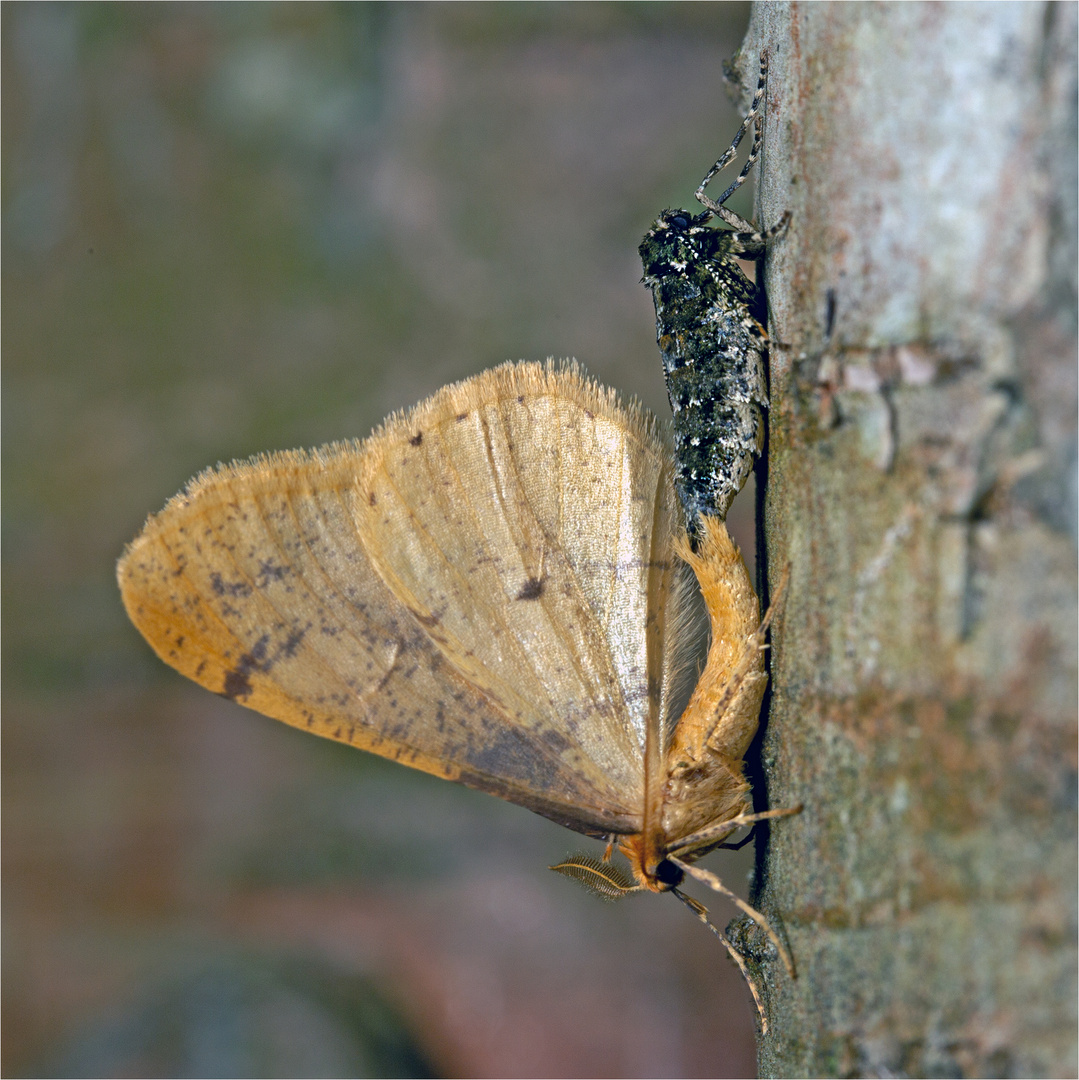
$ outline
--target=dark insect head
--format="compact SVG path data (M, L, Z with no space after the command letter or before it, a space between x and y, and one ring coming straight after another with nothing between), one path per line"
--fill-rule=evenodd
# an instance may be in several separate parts
M649 234L652 238L660 238L664 233L683 234L692 235L707 227L707 223L713 215L707 210L697 215L693 215L683 209L673 210L667 209L655 221Z

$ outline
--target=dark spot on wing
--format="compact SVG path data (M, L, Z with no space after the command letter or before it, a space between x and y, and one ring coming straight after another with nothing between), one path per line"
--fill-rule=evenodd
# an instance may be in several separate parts
M529 578L516 596L516 600L534 600L539 598L542 594L544 587L543 579L535 578Z
M272 580L280 581L293 572L291 567L281 564L276 563L271 559L261 561L258 574L258 584L261 586Z
M269 634L263 634L256 642L249 654L245 654L241 659L240 664L248 663L248 670L252 670L262 662L266 657L268 652L269 638Z
M296 630L290 633L283 643L280 650L280 655L290 659L294 655L298 647L302 641L309 626L301 630Z
M423 432L417 432L417 434L409 438L409 442L412 446L416 447L420 446L423 440Z
M254 671L268 672L273 665L273 660L267 660L269 636L264 634L259 638L250 651L242 654L235 667L226 673L221 695L236 701L249 696L253 689L248 675Z
M251 586L246 582L226 582L219 573L215 572L210 575L211 587L216 595L223 596L248 596L251 592Z
M238 700L248 697L252 692L252 687L246 672L239 668L231 670L226 674L222 696L234 700Z

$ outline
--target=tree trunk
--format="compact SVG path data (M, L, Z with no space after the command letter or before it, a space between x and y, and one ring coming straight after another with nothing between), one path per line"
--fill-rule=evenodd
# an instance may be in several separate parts
M774 824L756 871L757 900L787 936L800 971L792 982L750 927L740 927L747 951L762 958L771 1028L759 1046L762 1075L1076 1076L1076 8L1075 4L757 4L741 62L751 87L759 49L771 55L758 214L765 226L791 211L791 227L771 248L767 280L772 324L770 438L763 497L764 541L771 587L789 567L790 579L773 631L771 709L762 746L758 798L774 807L804 803L803 815Z

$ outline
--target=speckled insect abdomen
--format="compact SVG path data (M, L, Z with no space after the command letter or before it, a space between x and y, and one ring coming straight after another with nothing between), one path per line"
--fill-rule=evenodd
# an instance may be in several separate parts
M763 291L746 276L736 259L762 257L768 241L786 226L786 217L766 234L722 205L743 182L759 156L762 133L759 109L763 96L768 63L762 56L760 77L752 105L730 147L709 172L695 194L706 210L695 216L681 210L664 210L640 244L645 284L652 289L656 310L657 333L673 415L677 465L676 486L692 531L701 515L725 517L731 501L744 484L764 443L763 411L768 402L765 366L767 346L766 315ZM704 194L708 181L733 159L739 142L752 123L755 129L754 145L740 174L717 202ZM737 231L714 228L709 221L717 216Z
M710 213L691 218L679 210L662 214L640 247L646 282L652 289L656 309L657 333L673 415L677 464L676 485L689 522L704 514L725 517L731 501L743 485L763 444L763 409L768 405L764 361L768 335L754 313L760 307L757 289L742 272L728 246L731 233L705 225Z

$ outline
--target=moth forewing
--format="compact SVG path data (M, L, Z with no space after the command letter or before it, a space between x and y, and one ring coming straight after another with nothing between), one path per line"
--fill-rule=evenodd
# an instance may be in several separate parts
M409 416L407 429L393 424L373 440L365 479L372 487L359 532L380 574L402 596L452 665L527 726L542 726L555 746L549 717L576 729L574 746L564 748L582 769L597 768L613 786L610 796L641 811L645 734L664 698L663 656L675 647L666 630L676 564L672 541L678 506L671 492L670 455L639 410L625 409L595 390L578 402L564 385L530 379L524 371L509 387L488 376L482 408L471 407L460 393L443 394ZM547 426L539 438L532 428L538 416Z
M648 414L588 379L573 365L510 364L444 389L413 410L392 417L370 439L263 457L206 471L150 521L119 562L118 575L125 607L160 658L212 691L303 729L496 794L590 836L640 832L644 805L644 751L648 730L661 726L677 642L679 561L672 550L681 515L671 486L672 456Z

